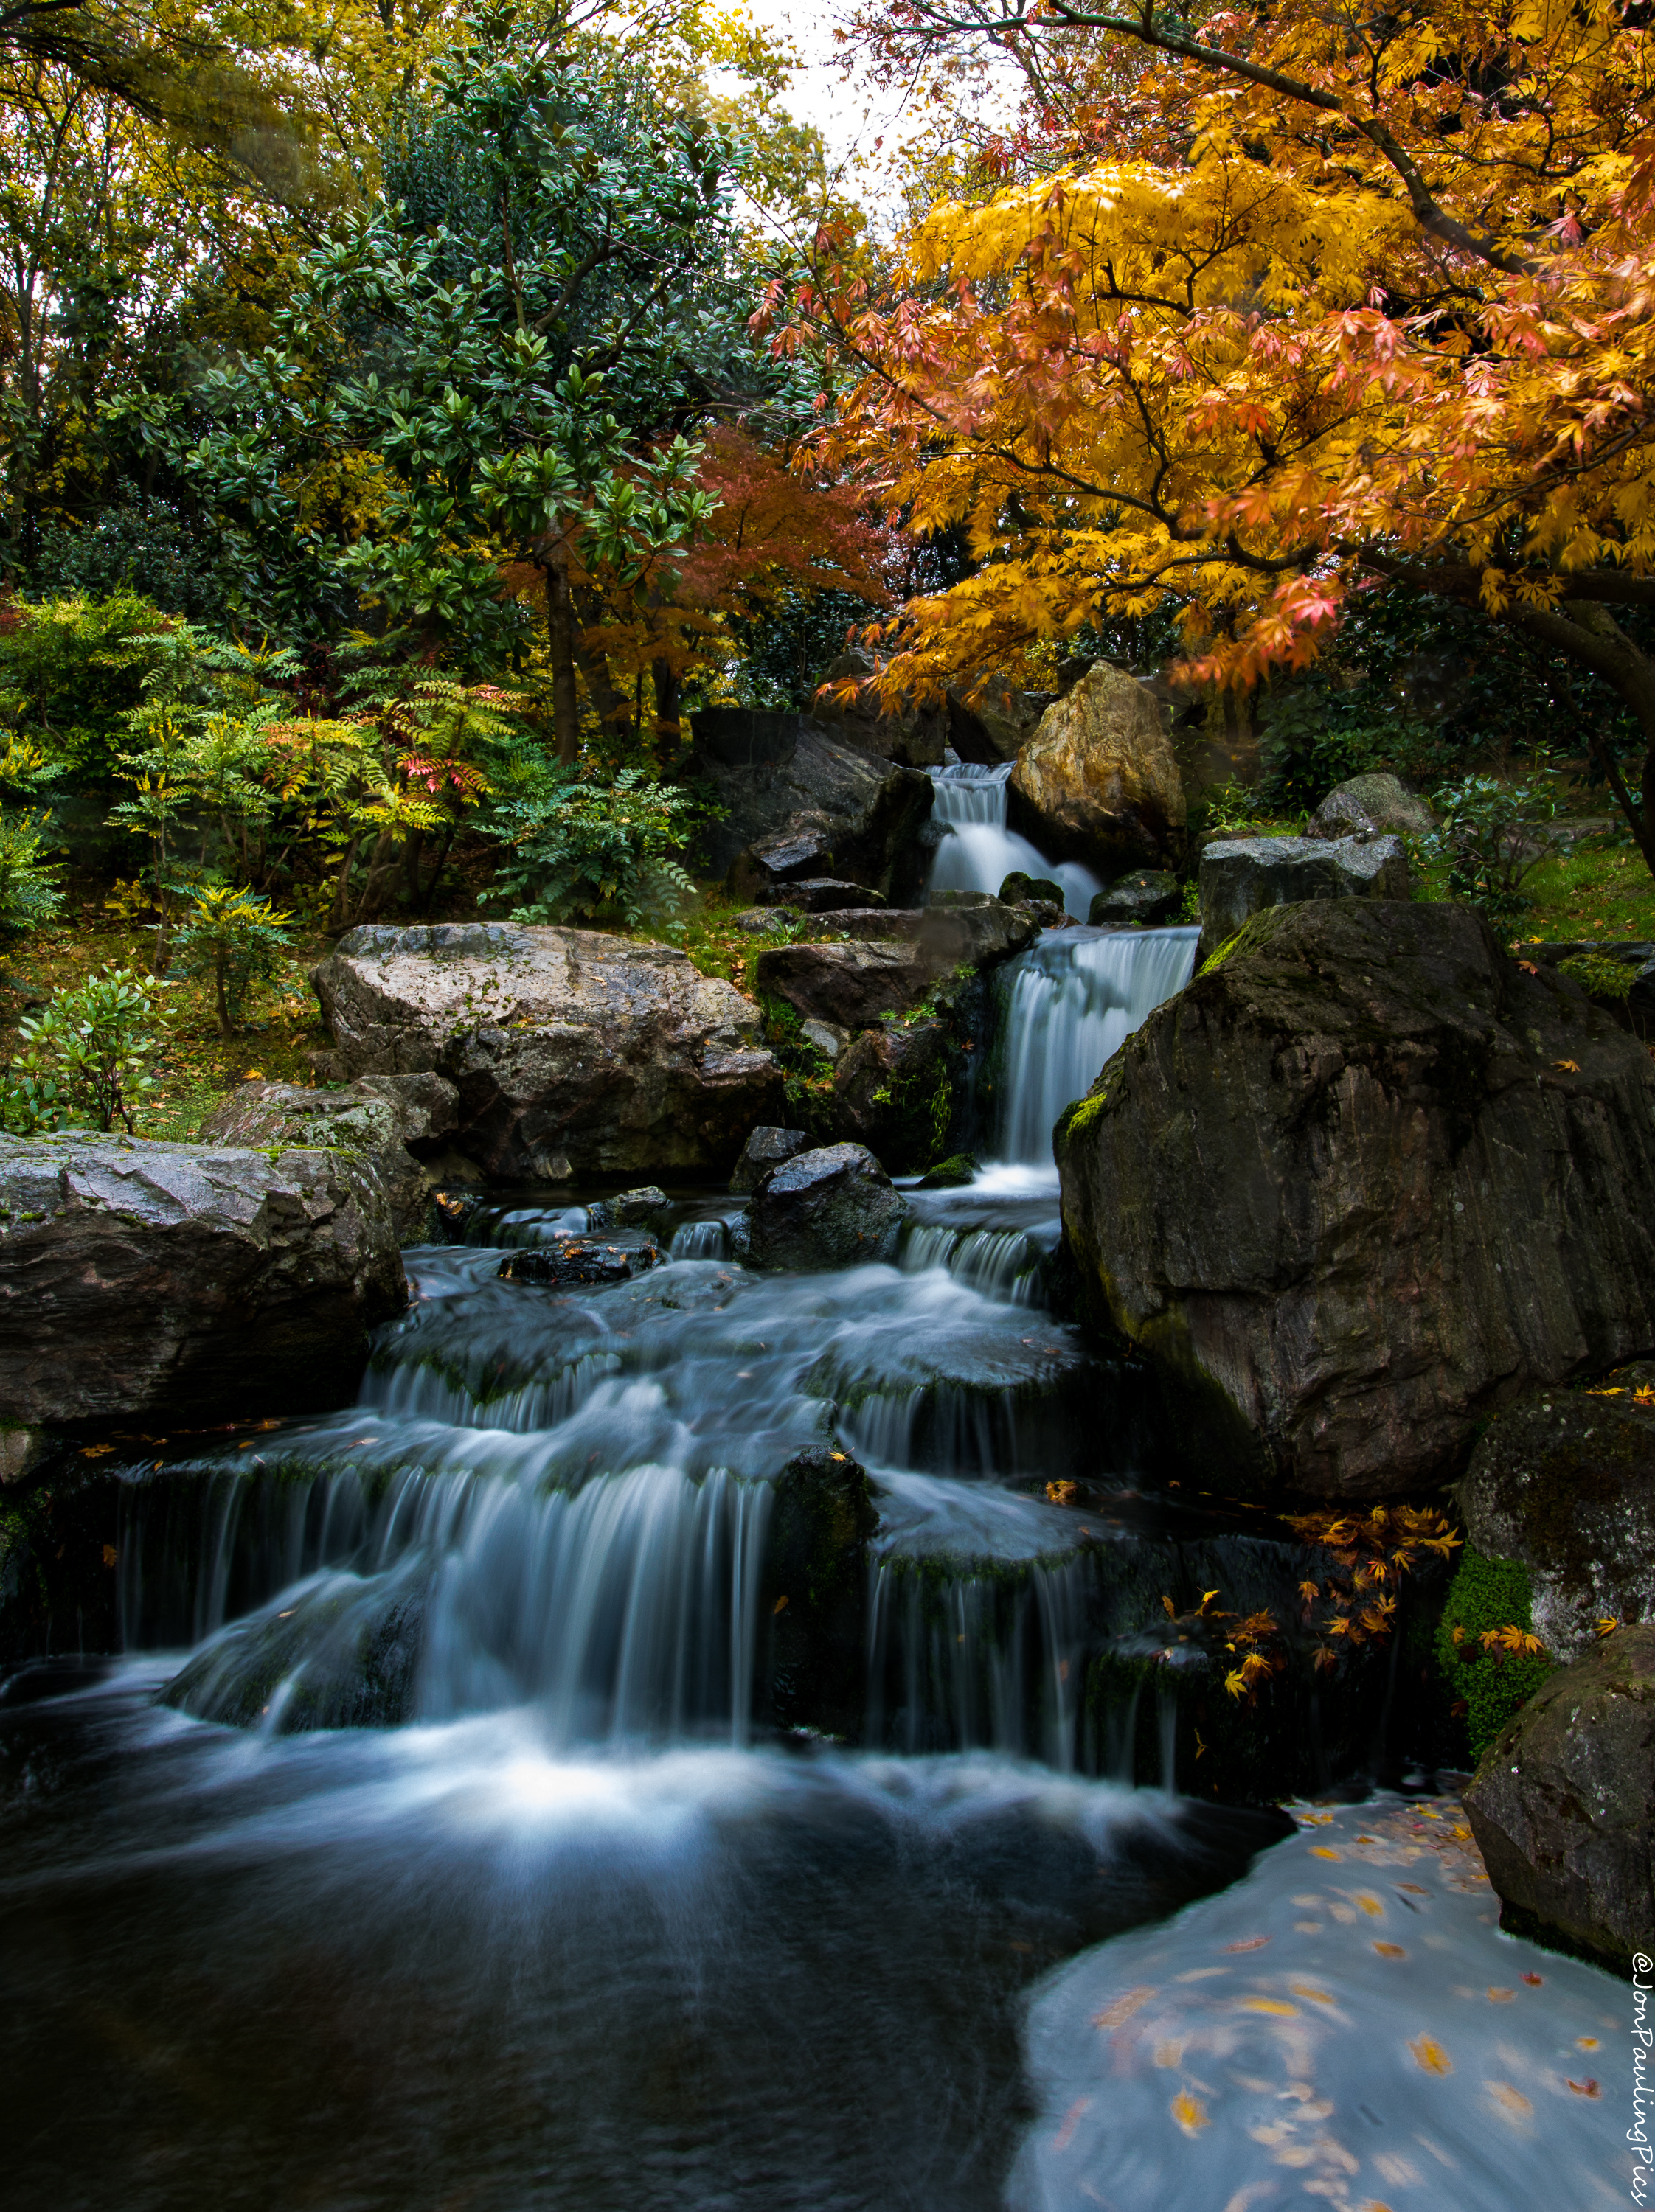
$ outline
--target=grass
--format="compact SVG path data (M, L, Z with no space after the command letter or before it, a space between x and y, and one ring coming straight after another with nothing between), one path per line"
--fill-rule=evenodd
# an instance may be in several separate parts
M153 1066L160 1085L134 1111L135 1132L141 1136L176 1140L194 1139L204 1115L241 1081L253 1075L307 1085L314 1080L306 1054L327 1042L307 971L330 947L319 934L297 935L278 976L252 988L244 1034L226 1041L219 1036L210 981L179 979L169 987L167 1041ZM39 1003L108 963L147 972L153 942L148 933L113 921L94 907L76 919L11 945L0 958L0 1058L9 1055L16 1043L18 1022Z

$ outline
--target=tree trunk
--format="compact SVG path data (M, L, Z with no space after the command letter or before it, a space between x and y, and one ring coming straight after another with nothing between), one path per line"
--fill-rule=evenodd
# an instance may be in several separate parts
M419 906L421 872L420 867L425 833L419 829L412 829L405 840L403 853L405 879L405 894L410 913L416 911Z
M335 935L342 934L350 925L349 902L349 889L351 872L361 841L361 834L357 833L350 838L345 848L336 882L334 899L330 919L330 933Z
M454 838L454 828L451 825L446 829L432 872L425 889L420 908L421 913L429 915Z
M545 586L549 647L552 674L553 725L559 762L574 766L580 751L580 716L575 651L575 618L567 550L560 543L551 545L542 565Z
M358 924L377 920L383 902L385 887L395 864L396 842L394 832L388 829L379 833L370 856L366 881L355 918Z
M674 765L682 743L681 692L678 676L667 661L657 659L650 666L655 697L655 743L658 763L663 770Z
M1565 602L1567 611L1512 603L1506 611L1506 620L1590 669L1609 684L1636 717L1646 745L1636 787L1630 787L1603 734L1589 728L1588 744L1651 872L1655 877L1655 665L1617 624L1606 607L1594 601Z

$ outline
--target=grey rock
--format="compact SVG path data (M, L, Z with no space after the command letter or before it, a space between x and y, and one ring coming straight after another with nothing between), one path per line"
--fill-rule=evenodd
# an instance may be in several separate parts
M500 1178L561 1181L575 1173L728 1170L745 1127L776 1117L782 1071L757 1040L759 1010L729 983L699 975L681 951L594 932L481 924L365 927L349 932L312 976L338 1054L354 1077L439 1071L458 1092L456 1146Z
M769 1124L755 1127L750 1133L730 1179L731 1192L744 1193L750 1192L766 1172L799 1153L812 1149L814 1140L807 1132Z
M611 1219L617 1226L652 1225L669 1209L671 1203L666 1193L657 1185L647 1185L627 1190L605 1202Z
M200 1133L204 1143L260 1149L338 1148L362 1154L373 1161L390 1199L399 1238L405 1243L423 1239L429 1223L432 1195L441 1179L428 1156L441 1157L441 1139L454 1130L459 1097L453 1086L432 1072L414 1074L366 1077L343 1090L322 1091L261 1080L243 1083L204 1119ZM429 1158L416 1158L414 1147L419 1146Z
M1356 833L1427 836L1436 827L1435 817L1427 803L1409 791L1394 774L1377 773L1352 777L1336 787L1324 797L1306 830L1306 835L1315 838L1337 839Z
M800 1024L801 1035L831 1061L837 1060L849 1042L850 1032L843 1028L814 1018L807 1018Z
M496 1270L497 1279L556 1289L599 1287L624 1281L655 1265L660 1256L654 1246L630 1249L570 1237L553 1246L520 1249L509 1254Z
M1480 1439L1457 1495L1469 1540L1484 1555L1518 1559L1529 1568L1533 1596L1533 1631L1550 1651L1566 1662L1592 1648L1599 1620L1646 1621L1655 1618L1655 1410L1640 1410L1625 1385L1621 1397L1558 1389L1528 1400L1503 1412Z
M737 896L754 898L797 879L846 878L897 899L919 888L928 859L918 836L932 810L933 789L929 778L918 770L874 759L839 741L825 726L798 717L747 716L750 735L743 741L715 715L697 714L692 766L709 785L724 817L709 828L704 841L712 872L728 875Z
M132 1416L173 1428L237 1418L319 1410L349 1401L362 1374L370 1328L404 1309L408 1294L388 1195L369 1157L346 1150L254 1150L73 1133L30 1139L0 1138L0 1421L58 1427Z
M785 885L762 895L774 903L784 903L804 913L816 914L827 909L851 908L871 908L882 903L879 894L859 884L836 878L789 879Z
M1463 1473L1479 1422L1536 1387L1619 1365L1655 1346L1655 1060L1563 981L1520 971L1477 915L1458 906L1344 899L1284 907L1256 915L1226 956L1147 1018L1057 1128L1064 1221L1095 1310L1160 1367L1177 1398L1179 1429L1212 1486L1279 1486L1331 1497L1402 1495Z
M1490 1879L1503 1901L1502 1923L1585 1952L1625 1975L1633 1954L1647 1951L1655 1915L1655 1626L1622 1626L1578 1662L1551 1677L1488 1747L1464 1796L1464 1807Z
M1120 878L1093 896L1087 918L1092 926L1116 928L1132 926L1154 927L1177 920L1182 907L1182 887L1177 876L1165 871L1141 871Z
M753 1264L764 1267L815 1272L891 1258L907 1206L873 1155L862 1145L845 1143L806 1151L768 1172L754 1191L751 1216L751 1255Z
M1048 709L1019 752L1007 788L1007 821L1054 860L1075 860L1105 875L1140 866L1160 866L1182 861L1186 841L1186 801L1164 708L1147 687L1119 670L1100 661Z
M936 970L915 942L879 943L855 940L845 942L802 943L763 949L755 963L755 988L761 997L781 997L804 1018L828 1022L845 1029L867 1027L885 1013L904 1012L918 1005L931 987Z
M946 1148L957 1118L958 1054L949 1018L938 1017L885 1023L859 1033L838 1060L834 1073L833 1126L837 1135L868 1146L900 1173L927 1167Z
M1410 878L1405 851L1396 837L1329 839L1265 837L1219 841L1206 847L1200 863L1199 884L1202 933L1196 958L1202 963L1234 937L1250 915L1273 907L1314 900L1358 898L1404 900L1409 896Z

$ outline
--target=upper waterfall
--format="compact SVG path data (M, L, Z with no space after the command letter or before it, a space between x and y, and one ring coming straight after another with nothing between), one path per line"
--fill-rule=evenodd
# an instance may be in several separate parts
M1056 880L1062 886L1067 911L1078 921L1088 920L1092 898L1103 887L1099 879L1080 863L1050 863L1030 841L1007 828L1007 788L1013 764L1008 763L989 767L962 763L929 770L934 787L934 821L946 829L928 881L928 890L973 890L996 893L1007 873L1018 871Z

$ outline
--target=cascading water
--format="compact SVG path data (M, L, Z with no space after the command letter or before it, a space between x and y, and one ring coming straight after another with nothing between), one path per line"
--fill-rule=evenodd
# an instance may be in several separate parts
M1010 763L989 768L965 763L930 769L934 792L932 820L945 830L933 865L928 890L970 890L996 893L1007 873L1017 872L1056 880L1062 886L1067 911L1078 921L1088 920L1092 898L1103 887L1098 878L1079 863L1050 864L1029 840L1007 828L1007 786L1012 770Z
M1045 1261L1056 1236L1050 1126L1138 1021L1188 978L1195 931L1047 932L1001 984L997 1158L967 1188L914 1194L897 1261L819 1276L765 1276L733 1264L727 1197L612 1230L611 1212L532 1198L476 1210L468 1244L409 1254L407 1316L385 1334L356 1407L319 1420L272 1425L198 1456L147 1457L125 1480L116 1550L130 1664L111 1677L21 1674L0 1689L0 2061L27 2125L8 2147L8 2201L20 2212L253 2212L274 2200L349 2212L1156 2212L1220 2191L1261 2208L1287 2202L1276 2131L1233 2127L1226 2158L1191 2127L1148 2131L1174 2086L1145 2061L1117 2081L1087 2022L1128 2017L1154 1992L1188 2013L1153 2047L1154 2069L1178 2066L1179 2037L1208 2038L1188 2095L1235 2097L1232 2009L1208 2021L1207 1976L1240 1994L1263 1929L1281 1985L1305 1945L1305 1894L1337 1869L1272 1874L1281 1816L1220 1812L1171 1791L1206 1784L1201 1676L1188 1623L1215 1585L1239 1613L1294 1601L1302 1553L1256 1522L1225 1522L1154 1482L1161 1419L1134 1376L1044 1308ZM1410 2075L1377 2108L1367 2051L1314 2065L1336 1960L1286 1996L1259 1979L1259 2011L1287 2021L1292 2112L1331 2114L1309 2153L1323 2196L1405 2203L1396 2140L1427 2140ZM504 1256L597 1231L638 1253L632 1279L586 1291L499 1278ZM1439 1920L1422 1953L1469 1985L1515 1978L1455 1895L1410 1887ZM1031 2082L1020 2051L1022 1992L1077 1953L1075 1988L1089 1994L1117 1938L1156 1963L1125 1994L1067 1996L1049 1975L1037 2018L1051 2016ZM1595 2155L1567 2100L1521 2160L1523 2185L1565 2197ZM821 1529L842 1541L855 1516L834 1468L867 1471L867 1576L836 1594ZM1549 2030L1502 2019L1499 2076L1536 2103ZM843 1673L851 1743L811 1733L811 1667ZM1573 2027L1587 2029L1599 1977L1533 1954ZM1496 2212L1517 2185L1458 2157L1456 2212ZM1216 1936L1190 1954L1175 1920L1141 1925L1236 1883L1208 1906ZM1127 2141L1107 2116L1154 2108ZM1284 1760L1308 1732L1286 1705Z

